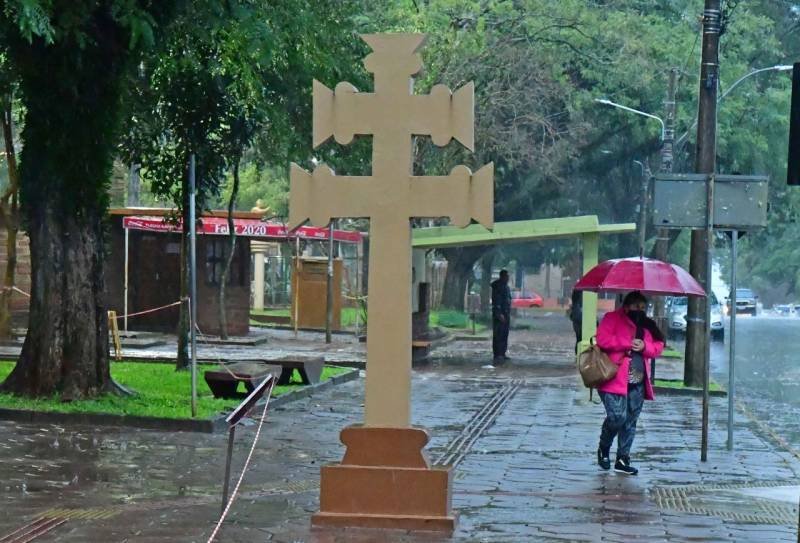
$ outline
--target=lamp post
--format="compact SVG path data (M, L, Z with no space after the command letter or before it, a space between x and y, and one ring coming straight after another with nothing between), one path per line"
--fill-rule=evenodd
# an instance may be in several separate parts
M638 210L639 214L639 256L644 257L645 244L646 238L646 226L647 214L649 181L651 177L649 165L638 160L632 161L641 167L641 191L640 202Z
M640 208L639 243L640 257L644 257L644 248L646 233L646 225L647 197L648 193L650 176L649 171L649 166L646 167L642 162L635 160L633 161L642 167L642 192ZM661 130L662 154L667 151L667 147L663 145L667 140L667 128L663 119L655 115L604 99L594 99L594 101L601 104L613 107L658 121L661 125ZM668 135L672 136L672 130ZM668 153L671 153L671 145Z

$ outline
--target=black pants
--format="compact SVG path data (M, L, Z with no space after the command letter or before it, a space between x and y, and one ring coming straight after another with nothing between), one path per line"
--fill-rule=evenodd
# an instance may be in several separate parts
M579 345L582 339L582 320L572 320L572 324L574 332L576 337L576 341L575 348L577 353Z
M500 357L505 356L508 346L508 338L510 326L510 319L507 315L503 323L499 318L495 317L493 319L493 353L494 357Z

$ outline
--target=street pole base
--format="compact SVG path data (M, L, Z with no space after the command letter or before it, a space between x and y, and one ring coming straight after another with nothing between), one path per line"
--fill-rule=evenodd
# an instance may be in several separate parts
M452 486L453 472L451 467L431 467L422 449L429 440L426 430L418 428L390 428L351 426L342 431L341 440L348 447L343 461L339 464L324 466L321 471L320 511L312 517L312 525L320 527L347 527L446 532L451 534L457 522L452 511Z

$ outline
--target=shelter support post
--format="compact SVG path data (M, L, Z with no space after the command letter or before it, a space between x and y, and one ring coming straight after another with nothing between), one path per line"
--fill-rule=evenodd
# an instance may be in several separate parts
M266 248L260 243L251 243L254 261L254 275L253 277L254 287L253 308L257 310L264 310L265 274L265 256Z
M124 226L124 303L123 311L124 319L124 331L128 332L128 313L129 285L129 229Z
M580 345L579 352L589 347L591 338L596 335L597 327L597 294L593 292L583 291L582 323L581 336L582 340ZM599 252L599 233L586 233L581 236L582 242L582 273L586 273L598 264Z

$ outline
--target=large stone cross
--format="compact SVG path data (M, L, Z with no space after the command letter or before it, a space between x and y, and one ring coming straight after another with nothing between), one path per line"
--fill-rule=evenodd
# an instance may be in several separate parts
M289 228L294 228L309 220L314 226L324 226L334 218L361 217L370 218L367 355L365 425L375 427L408 427L410 422L411 336L411 217L448 217L455 225L466 226L473 218L490 229L493 224L493 165L486 165L473 175L466 166L456 166L448 176L412 176L413 136L428 135L437 146L445 146L453 137L473 151L473 84L469 83L453 94L443 85L434 86L429 95L413 95L413 76L422 68L419 52L426 36L415 34L381 34L362 36L374 51L365 58L365 68L374 75L374 93L359 92L349 83L338 83L334 92L315 80L313 86L313 142L315 148L333 136L340 145L350 143L355 135L372 135L372 176L338 176L325 165L318 165L312 175L293 163L291 173Z

